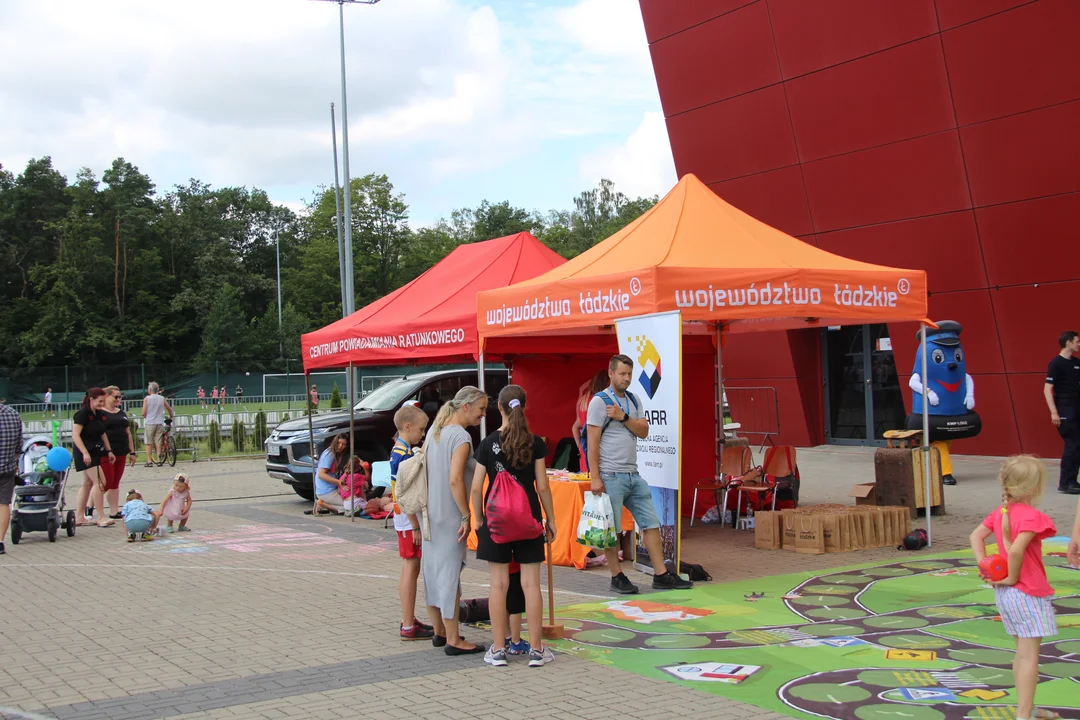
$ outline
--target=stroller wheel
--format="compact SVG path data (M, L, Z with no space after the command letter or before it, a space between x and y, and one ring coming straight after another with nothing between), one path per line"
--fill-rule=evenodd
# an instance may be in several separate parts
M72 537L75 535L76 519L74 510L68 510L66 514L65 526L66 532L68 537Z
M48 538L49 542L55 542L57 537L59 526L59 522L56 518L49 517L46 523Z
M14 545L18 545L20 541L22 533L21 526L16 519L13 518L10 528L11 540Z

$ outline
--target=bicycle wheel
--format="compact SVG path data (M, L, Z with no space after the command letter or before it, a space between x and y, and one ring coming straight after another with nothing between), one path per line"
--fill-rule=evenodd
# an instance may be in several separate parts
M177 456L177 451L175 439L171 435L166 437L164 450L164 454L170 466L175 467Z

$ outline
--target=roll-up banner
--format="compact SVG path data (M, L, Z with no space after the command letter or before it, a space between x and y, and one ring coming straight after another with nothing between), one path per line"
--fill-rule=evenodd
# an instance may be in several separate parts
M637 442L637 461L639 473L650 486L653 500L660 522L666 564L677 572L680 553L681 408L682 390L682 321L680 312L667 312L617 320L615 324L621 354L628 356L634 363L633 378L630 388L641 404L649 425L648 435ZM637 547L639 557L645 548Z

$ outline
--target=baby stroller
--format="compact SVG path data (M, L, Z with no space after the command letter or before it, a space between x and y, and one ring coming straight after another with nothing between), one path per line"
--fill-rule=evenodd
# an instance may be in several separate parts
M69 471L58 472L49 469L45 457L52 447L51 440L44 436L34 436L24 441L19 464L19 481L22 485L15 488L15 502L11 517L11 539L13 544L18 544L23 533L46 531L50 542L55 542L59 529L64 528L69 538L75 534L76 516L74 510L65 510L64 491Z

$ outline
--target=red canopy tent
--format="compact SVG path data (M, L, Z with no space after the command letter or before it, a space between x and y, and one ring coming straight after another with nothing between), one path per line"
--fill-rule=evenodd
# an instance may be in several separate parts
M410 283L348 316L321 329L302 335L301 342L307 391L310 395L310 372L315 369L349 367L351 376L354 365L474 362L479 356L475 295L480 291L512 285L548 271L567 261L527 232L457 247L444 259ZM350 382L349 412L355 407L355 382ZM353 421L350 417L350 455L355 456ZM311 457L315 458L314 436L309 412L309 435L311 439Z
M444 259L412 282L340 320L300 337L305 371L360 365L431 362L473 362L479 353L476 311L476 293L519 283L544 273L567 261L527 232L458 247ZM488 361L501 359L488 355Z

